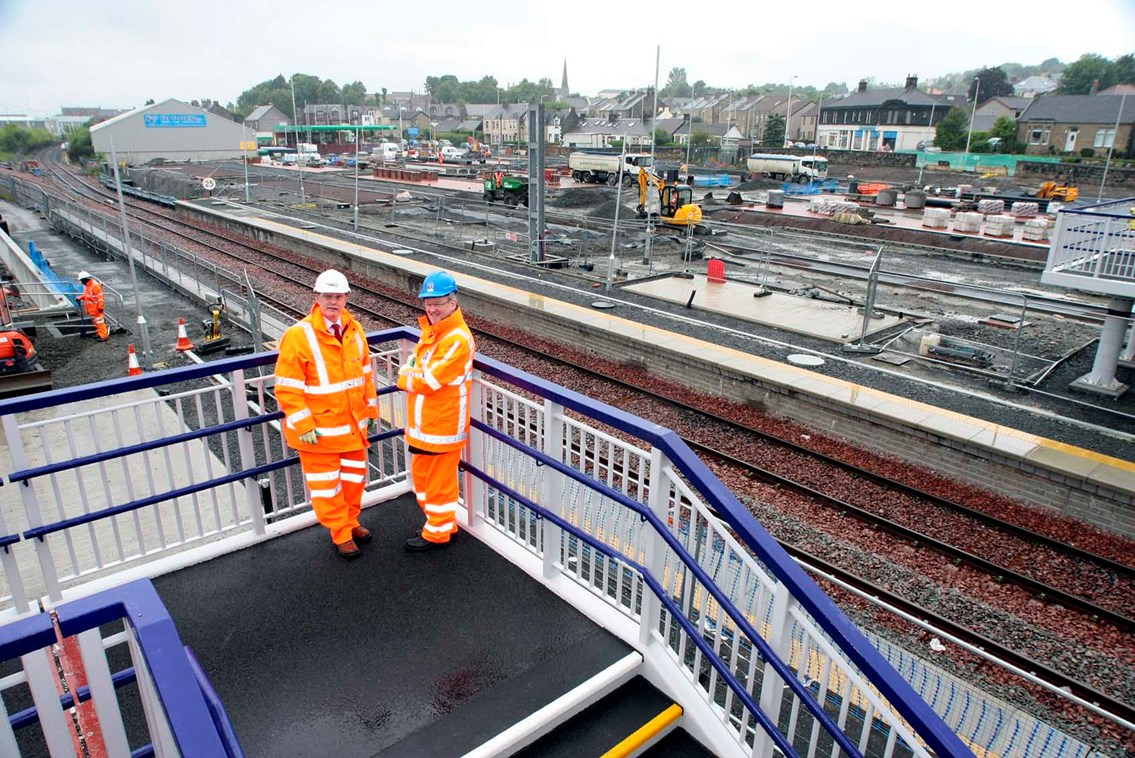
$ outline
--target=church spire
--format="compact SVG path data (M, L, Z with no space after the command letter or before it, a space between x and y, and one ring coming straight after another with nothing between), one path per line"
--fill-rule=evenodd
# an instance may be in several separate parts
M566 58L565 58L563 67L562 82L558 93L560 97L565 98L569 96L570 92L568 84L568 79Z

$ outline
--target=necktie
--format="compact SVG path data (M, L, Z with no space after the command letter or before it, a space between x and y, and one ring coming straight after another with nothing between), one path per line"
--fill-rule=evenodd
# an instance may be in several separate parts
M341 326L338 324L333 324L331 327L333 334L338 341L342 342Z

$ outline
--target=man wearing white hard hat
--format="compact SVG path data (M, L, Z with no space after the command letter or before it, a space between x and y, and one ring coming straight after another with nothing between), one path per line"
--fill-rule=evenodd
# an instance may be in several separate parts
M97 336L100 341L107 341L109 337L109 331L105 318L105 299L102 285L88 271L79 271L77 277L84 287L84 292L76 297L83 302L86 312L90 316L95 327Z
M360 556L359 544L371 541L372 533L358 522L367 476L367 453L370 435L376 432L379 415L376 390L364 328L345 308L350 289L346 276L333 268L320 274L314 283L315 301L310 314L288 329L281 340L275 372L275 394L281 410L285 415L284 431L287 444L297 450L313 508L321 524L328 529L338 554L347 560Z

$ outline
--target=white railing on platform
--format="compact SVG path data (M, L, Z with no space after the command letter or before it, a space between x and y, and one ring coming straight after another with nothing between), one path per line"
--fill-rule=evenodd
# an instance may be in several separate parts
M936 692L954 693L936 715L675 434L670 431L507 366L480 357L474 384L474 428L464 465L464 519L470 531L637 648L651 677L682 702L693 733L723 755L966 755L968 746L996 745L1011 755L1015 741L1002 739L1005 730L1038 733L983 701L979 711L954 705L973 696L947 674L918 664L879 638L873 641L935 705ZM178 554L237 549L314 522L293 454L283 443L271 387L275 354L261 354L0 402L10 485L0 489L0 554L7 582L2 603L18 613L35 612L33 598L45 594L54 602L178 558ZM405 402L391 384L417 333L397 328L372 337L384 428L371 452L370 501L406 493ZM1058 744L1062 736L1052 730L1033 745Z
M1135 297L1135 197L1081 208L1066 208L1059 211L1048 260L1042 278L1044 283L1123 297Z

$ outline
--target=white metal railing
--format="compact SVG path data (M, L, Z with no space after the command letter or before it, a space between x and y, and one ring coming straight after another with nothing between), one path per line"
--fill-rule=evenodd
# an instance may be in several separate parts
M673 433L483 357L474 382L475 430L465 455L464 500L469 528L529 571L634 644L691 715L700 712L724 754L831 754L889 756L967 754L950 728L974 745L987 744L994 712L985 701L976 721L972 709L939 708L948 729ZM3 604L25 613L35 594L57 599L71 587L112 580L183 550L236 549L313 522L302 481L280 436L270 380L275 354L263 354L0 402L12 486L0 488L0 555L7 580ZM370 494L407 491L403 394L389 391L399 363L417 336L411 329L395 329L373 338L385 433L372 449ZM954 691L948 675L935 671L926 692Z
M1081 208L1063 209L1059 212L1045 271L1042 276L1043 282L1114 295L1135 297L1135 197Z

